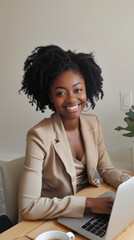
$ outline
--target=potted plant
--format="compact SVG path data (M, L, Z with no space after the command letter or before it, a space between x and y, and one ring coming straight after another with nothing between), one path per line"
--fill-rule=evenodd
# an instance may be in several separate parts
M124 118L124 120L127 124L127 127L124 127L118 126L114 129L118 131L119 131L123 130L128 132L126 133L124 133L123 136L130 137L134 137L134 105L132 105L128 112L124 113L128 116Z
M119 131L123 130L128 132L127 133L123 133L123 136L130 137L134 137L134 105L132 105L128 112L124 113L128 116L124 118L124 120L127 124L127 127L124 127L118 126L114 129L118 131ZM132 142L133 144L131 148L131 154L132 152L131 159L131 166L133 173L134 171L134 139Z

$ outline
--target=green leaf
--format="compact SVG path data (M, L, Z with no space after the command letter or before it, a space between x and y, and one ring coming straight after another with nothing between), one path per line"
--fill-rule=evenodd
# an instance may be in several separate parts
M127 117L125 118L124 119L124 120L127 124L130 129L130 131L134 131L134 125L131 120Z
M124 130L127 131L131 131L133 130L129 127L128 126L125 128L118 126L114 129L118 131Z
M120 130L124 130L125 129L119 126L118 125L115 129L115 130L120 131Z
M134 120L134 113L130 108L129 112L124 113L132 120Z
M130 137L134 137L134 132L131 132L123 134L123 136Z
M133 105L131 107L134 111L134 105Z

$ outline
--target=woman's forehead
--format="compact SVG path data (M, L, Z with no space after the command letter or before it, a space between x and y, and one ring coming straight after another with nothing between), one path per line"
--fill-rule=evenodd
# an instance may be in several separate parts
M68 71L63 72L60 74L53 80L52 85L54 86L58 86L58 85L60 86L69 85L73 87L79 84L83 84L84 82L84 80L80 74L76 72L70 70Z

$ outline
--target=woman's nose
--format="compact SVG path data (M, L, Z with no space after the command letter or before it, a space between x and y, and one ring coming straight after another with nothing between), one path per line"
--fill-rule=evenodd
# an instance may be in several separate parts
M71 93L67 94L66 98L66 102L74 102L75 98L75 94Z

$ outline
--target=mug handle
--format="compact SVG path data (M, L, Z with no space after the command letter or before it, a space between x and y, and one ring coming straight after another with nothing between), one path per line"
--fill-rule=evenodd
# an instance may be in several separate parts
M70 240L75 240L75 235L71 232L67 232L68 237L69 235Z

